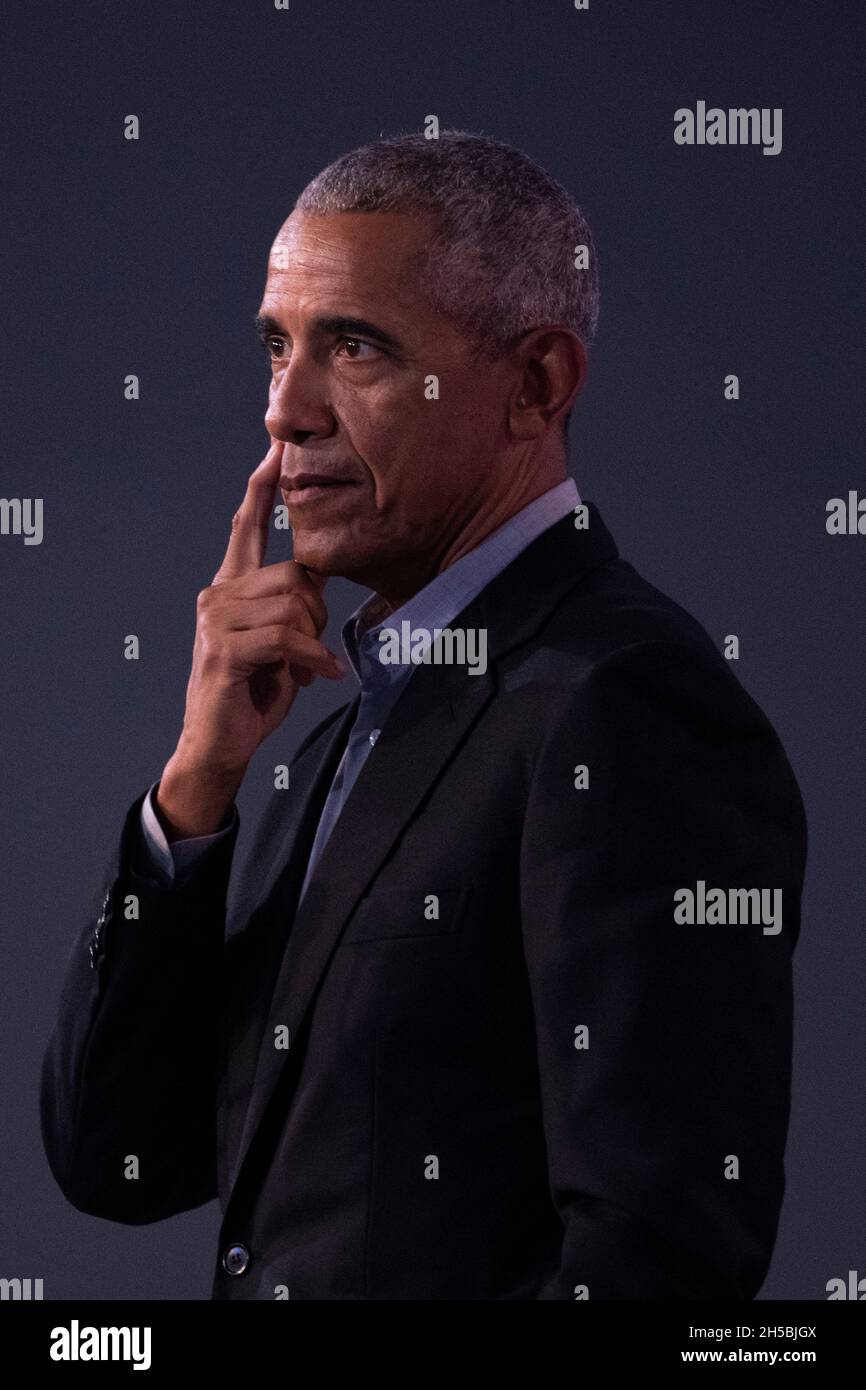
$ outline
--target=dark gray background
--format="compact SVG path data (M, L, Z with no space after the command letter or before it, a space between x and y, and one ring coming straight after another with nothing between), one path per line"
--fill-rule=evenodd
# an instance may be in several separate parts
M336 155L379 135L420 128L426 115L521 146L572 191L587 213L599 245L603 304L589 387L572 422L571 465L581 493L597 502L625 557L698 616L718 642L733 631L742 641L737 674L779 729L804 793L811 833L803 932L797 953L796 1062L785 1209L765 1297L823 1299L828 1278L866 1268L864 1232L864 843L866 792L863 755L864 538L826 535L826 500L865 485L862 443L861 265L863 217L862 3L597 0L582 14L567 0L293 0L287 14L263 0L192 4L6 3L2 25L6 309L2 370L2 496L45 498L43 545L1 536L3 691L2 1205L0 1276L44 1278L46 1298L207 1298L220 1216L216 1203L154 1227L130 1228L80 1215L65 1202L47 1169L38 1129L37 1077L71 940L89 908L128 804L159 775L179 733L198 591L214 576L247 475L265 453L266 359L252 339L270 242L303 184ZM783 151L674 145L673 111L701 99L718 106L783 107ZM255 759L238 799L245 835L271 787L272 772L318 718L353 693L352 676L341 686L317 682ZM331 641L365 591L335 580L328 585ZM142 400L124 402L123 377L140 374ZM123 636L140 635L141 661L123 660ZM740 402L722 399L727 372L741 376ZM138 144L121 138L128 112L142 119ZM269 560L288 553L274 535Z

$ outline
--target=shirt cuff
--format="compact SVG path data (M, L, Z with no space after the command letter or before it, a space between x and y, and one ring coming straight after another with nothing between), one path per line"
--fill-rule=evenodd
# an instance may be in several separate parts
M195 865L209 848L224 839L232 830L237 819L237 808L233 805L227 823L213 834L168 842L153 805L153 798L159 786L158 780L149 789L142 804L141 813L141 826L144 846L152 867L156 867L167 882L179 881Z

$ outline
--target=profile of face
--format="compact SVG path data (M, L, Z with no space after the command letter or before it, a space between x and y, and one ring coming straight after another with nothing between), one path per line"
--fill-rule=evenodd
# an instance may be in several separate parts
M343 576L397 598L408 596L455 558L508 515L509 496L522 486L520 460L544 429L528 416L524 439L514 435L512 411L520 396L525 369L520 355L489 362L454 322L429 304L415 283L411 259L431 232L426 218L405 213L350 213L307 215L292 213L273 244L257 324L272 364L265 427L283 447L280 488L293 532L294 559L317 573Z

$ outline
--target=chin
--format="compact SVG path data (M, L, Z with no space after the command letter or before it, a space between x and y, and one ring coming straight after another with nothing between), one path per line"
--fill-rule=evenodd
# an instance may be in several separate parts
M348 568L352 568L356 558L349 546L333 541L328 541L311 533L295 532L293 543L293 559L298 563L318 574L329 576L343 576Z
M293 557L296 562L318 574L343 578L367 587L375 587L371 582L371 576L379 577L401 552L381 537L374 534L359 534L355 526L344 529L293 530Z

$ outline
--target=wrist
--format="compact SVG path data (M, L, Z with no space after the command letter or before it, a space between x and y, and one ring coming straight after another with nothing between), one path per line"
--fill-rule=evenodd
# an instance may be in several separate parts
M213 834L222 828L246 769L228 769L214 765L211 761L196 757L179 747L166 764L153 800L154 807L169 842Z

